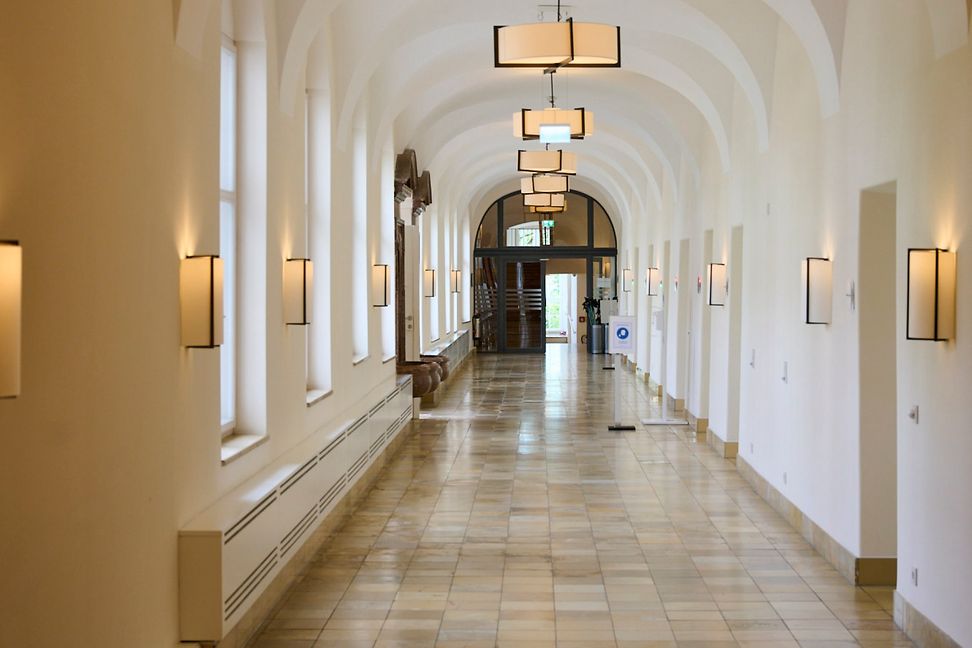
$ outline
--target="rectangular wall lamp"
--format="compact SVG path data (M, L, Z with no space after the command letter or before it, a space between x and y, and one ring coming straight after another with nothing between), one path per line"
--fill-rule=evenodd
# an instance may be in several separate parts
M452 287L452 294L459 294L461 291L461 270L455 269L451 271Z
M22 272L22 249L17 241L0 241L0 399L20 396L21 352Z
M709 266L709 287L708 304L711 306L724 306L726 302L728 292L728 288L726 264L720 263L711 263Z
M435 274L435 269L426 269L424 275L425 279L424 284L424 293L426 298L434 298L436 295L435 291L436 287Z
M313 280L313 263L307 258L290 258L285 261L283 277L284 283L283 293L284 309L284 320L287 325L307 326L311 322L311 300Z
M833 289L833 280L832 263L829 258L809 257L805 259L804 278L805 324L830 324L832 320L833 301L832 297Z
M661 293L661 280L662 282L660 268L656 267L649 267L646 271L646 296L659 296Z
M388 307L390 304L390 289L389 264L374 264L372 274L372 306L378 308Z
M622 269L622 292L631 292L633 280L632 279L632 270L628 268Z
M956 268L957 264L956 253L941 249L908 249L908 256L907 315L906 338L910 340L944 341L952 339L955 333Z
M181 262L180 272L181 327L182 345L189 348L214 348L223 344L223 292L224 264L222 259L213 255L185 257Z

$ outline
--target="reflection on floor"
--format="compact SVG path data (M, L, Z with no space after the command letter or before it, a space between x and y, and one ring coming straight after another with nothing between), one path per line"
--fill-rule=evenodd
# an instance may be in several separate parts
M546 356L480 356L457 376L439 408L424 414L417 430L352 519L335 535L256 640L257 648L322 648L326 646L530 647L787 646L911 646L891 621L891 590L852 588L741 480L731 462L718 458L686 429L656 428L621 434L607 431L613 408L613 373L601 370L607 358L574 353L566 346L550 345ZM658 414L645 386L624 370L626 422Z

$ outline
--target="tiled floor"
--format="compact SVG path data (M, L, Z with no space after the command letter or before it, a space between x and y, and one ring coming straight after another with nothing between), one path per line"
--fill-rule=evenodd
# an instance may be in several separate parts
M850 586L738 477L733 464L716 456L686 429L642 428L630 433L611 432L614 372L601 371L606 358L572 354L566 345L552 345L547 356L480 356L456 376L441 406L423 413L419 429L385 471L363 505L323 551L254 644L257 648L392 647L615 647L706 646L815 647L911 645L891 622L891 590L864 590ZM622 374L626 423L655 412L647 388L625 369Z

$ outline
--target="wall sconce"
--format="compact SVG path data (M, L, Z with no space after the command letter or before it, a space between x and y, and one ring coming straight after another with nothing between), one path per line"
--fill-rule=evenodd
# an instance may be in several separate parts
M378 308L388 307L390 304L390 291L389 268L388 264L374 264L372 274L372 306Z
M946 341L955 336L956 253L941 249L908 249L907 325L906 330L906 339L913 340Z
M182 345L189 348L214 348L223 344L223 294L224 262L217 255L189 256L181 261L180 273L181 325Z
M425 272L424 293L426 298L434 298L436 295L435 291L436 287L435 274L435 269L426 269Z
M622 269L622 292L631 292L633 280L632 279L632 270L628 268Z
M709 289L708 304L711 306L724 306L726 302L728 291L728 286L726 264L720 263L711 263L709 266Z
M612 278L612 264L610 258L604 258L601 268L601 278Z
M830 324L832 320L833 302L832 296L833 288L833 280L832 263L829 258L809 257L805 259L804 284L805 324Z
M313 264L309 259L301 258L290 258L285 261L283 277L284 281L283 297L284 305L284 318L285 324L303 326L310 324L312 283L313 279Z
M0 241L0 399L17 397L20 393L21 353L22 269L22 249L17 241Z
M451 271L452 287L452 294L459 294L461 291L461 270L455 269Z
M646 271L646 296L659 296L661 293L661 284L662 280L660 268L656 267L649 267Z

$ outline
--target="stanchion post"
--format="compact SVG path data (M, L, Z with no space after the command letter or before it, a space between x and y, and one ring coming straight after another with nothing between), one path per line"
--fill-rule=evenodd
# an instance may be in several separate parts
M633 317L614 315L609 320L608 350L611 354L615 371L614 398L614 424L607 428L612 431L633 431L637 428L633 425L623 425L623 401L622 397L623 381L619 367L619 358L625 352L635 350L635 321Z

